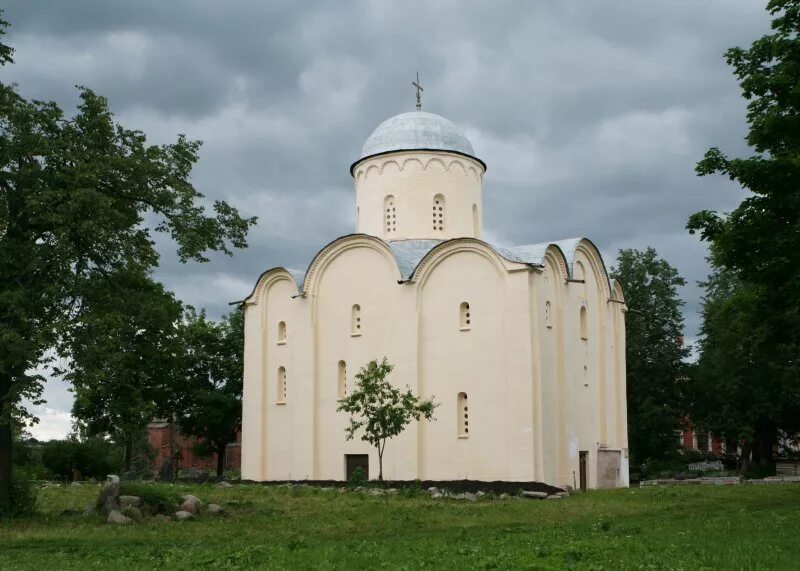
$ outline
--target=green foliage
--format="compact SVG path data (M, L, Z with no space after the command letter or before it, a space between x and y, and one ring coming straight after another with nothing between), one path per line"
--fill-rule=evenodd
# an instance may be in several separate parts
M659 257L653 247L643 251L629 249L620 251L611 275L622 284L628 310L626 317L626 346L628 434L632 463L643 464L650 460L665 460L675 453L678 446L676 432L682 428L688 407L687 398L687 369L685 361L689 350L682 345L683 323L681 308L683 304L678 295L678 287L685 285L685 281L669 263Z
M141 441L149 420L168 412L163 405L177 379L177 357L180 347L177 331L182 309L181 304L145 273L124 269L108 274L107 279L91 288L84 297L81 321L72 327L64 344L70 359L70 367L64 373L64 377L73 384L75 393L73 413L87 436L108 436L122 447L124 453L123 470L130 471L136 447Z
M8 497L11 476L12 418L25 418L22 399L40 403L43 377L36 372L58 355L55 349L69 356L72 352L73 329L83 326L95 289L107 290L113 287L117 276L127 271L148 277L158 260L153 233L166 233L176 245L180 260L206 261L209 250L231 254L231 249L245 247L247 231L256 220L241 218L234 207L216 200L207 212L201 196L189 179L201 144L181 136L172 144L148 145L144 133L117 125L105 98L84 87L79 90L80 102L74 115L68 116L53 102L26 100L11 86L0 83L0 316L0 501ZM0 43L0 65L11 62L11 48ZM119 304L131 303L120 297ZM0 22L2 33L7 23Z
M4 501L0 501L0 520L11 517L29 516L35 513L38 493L38 488L35 481L25 471L18 471L14 473L11 481L10 494L9 499Z
M774 32L755 41L749 49L733 48L726 53L727 63L733 67L748 105L747 119L750 126L747 141L756 153L748 158L729 158L719 149L711 148L697 166L698 175L723 174L751 192L736 209L726 215L704 210L689 219L688 229L709 243L714 272L706 285L703 332L697 384L697 421L731 439L744 439L744 455L769 463L779 430L794 432L800 429L800 287L800 176L800 99L797 88L800 83L800 0L772 0L768 5Z
M351 417L346 432L347 441L353 439L357 432L361 432L361 440L369 443L377 449L379 461L379 480L382 480L382 460L387 440L399 435L411 421L423 418L430 421L437 406L433 398L425 400L414 395L409 388L404 392L394 387L386 379L393 367L384 356L382 362L373 361L360 369L356 376L356 385L350 394L339 400L337 411L349 413Z
M173 410L178 412L178 421L182 432L202 439L200 452L208 455L218 453L217 475L222 476L224 467L224 454L227 444L234 441L241 424L242 406L244 332L242 312L237 309L219 322L209 321L203 313L198 314L189 308L179 330L182 348L179 369L180 383L174 385L171 397Z
M91 437L81 441L77 439L53 440L43 443L39 446L40 460L48 479L72 480L73 470L77 470L84 478L104 479L108 474L118 473L123 466L122 448L100 437Z
M364 470L360 467L356 467L352 472L349 481L350 486L355 487L362 486L365 482L365 477Z

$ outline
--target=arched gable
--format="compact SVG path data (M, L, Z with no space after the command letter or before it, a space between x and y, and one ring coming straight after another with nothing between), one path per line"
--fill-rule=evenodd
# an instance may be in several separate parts
M267 270L260 275L251 293L241 302L245 305L258 305L263 298L266 290L276 283L284 280L290 282L300 294L296 280L289 270L283 267L276 267Z
M551 244L546 247L544 255L545 264L548 261L556 267L564 283L571 277L567 259L562 249L557 244Z
M612 299L621 303L625 303L625 301L623 289L619 281L615 279L611 279L612 289Z
M381 253L394 270L398 282L402 280L401 273L394 255L388 244L379 238L364 234L352 234L335 239L318 252L312 260L304 279L302 292L306 294L313 293L325 268L334 259L340 254L352 248L366 247Z
M609 277L602 256L596 246L589 239L583 238L576 244L575 252L581 252L589 261L591 269L595 276L595 280L605 297L605 299L611 299L612 297ZM574 252L572 258L574 264Z
M420 283L420 290L427 278L438 264L450 256L465 251L479 254L489 261L501 277L505 276L507 269L500 255L487 243L477 239L467 238L458 238L445 241L434 247L420 260L408 281Z

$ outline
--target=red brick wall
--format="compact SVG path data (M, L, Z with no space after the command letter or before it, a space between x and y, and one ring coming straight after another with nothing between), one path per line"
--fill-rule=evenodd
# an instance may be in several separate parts
M175 468L179 469L188 468L216 470L217 462L217 455L213 454L206 458L195 455L193 449L199 441L194 437L181 434L178 429L168 422L153 422L148 425L149 441L155 453L154 464L155 469L158 470L175 449L177 459ZM238 432L235 443L229 444L226 454L226 469L239 470L241 465L241 433Z

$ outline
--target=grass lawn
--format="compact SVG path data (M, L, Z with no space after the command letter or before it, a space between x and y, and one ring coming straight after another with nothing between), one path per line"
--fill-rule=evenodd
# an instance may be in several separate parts
M343 494L311 488L280 488L249 485L223 489L208 485L157 484L165 490L196 495L205 501L218 502L228 510L226 517L204 515L194 521L176 522L147 521L126 527L105 525L101 516L60 515L65 508L82 509L93 501L100 486L52 488L39 491L39 515L28 519L0 522L0 569L36 569L41 571L75 569L249 569L258 568L313 569L467 569L800 569L800 484L722 487L705 486L640 488L590 492L559 500L431 500L426 493L380 497L356 492Z

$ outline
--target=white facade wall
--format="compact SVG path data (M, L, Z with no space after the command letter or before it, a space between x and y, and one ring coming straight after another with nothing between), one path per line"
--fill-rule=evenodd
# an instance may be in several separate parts
M542 481L556 485L580 485L581 453L586 453L586 487L627 486L624 302L618 284L610 284L598 250L584 239L568 257L557 245L548 246L540 265L508 261L482 240L482 164L468 157L443 151L401 151L364 159L355 165L358 234L344 237L325 247L314 260L300 286L286 270L278 267L263 274L245 302L245 367L243 412L242 477L255 480L345 479L345 454L369 454L370 474L377 475L378 461L375 450L361 440L345 441L346 414L337 412L340 361L346 364L346 382L351 389L357 369L385 356L395 367L390 381L440 403L433 422L412 423L405 432L387 445L384 461L385 479ZM407 239L449 240L424 255L410 276L403 275L387 242ZM598 478L598 467L608 457L619 458L619 475L611 480ZM468 434L459 420L459 393L467 394ZM442 230L434 227L436 196L445 201ZM465 328L460 306L469 303L469 325ZM360 327L355 331L353 307L357 305ZM285 322L286 340L279 336L279 323ZM281 370L286 371L286 396L284 400ZM586 309L586 327L581 327L581 307ZM391 218L387 218L387 196L392 200Z

